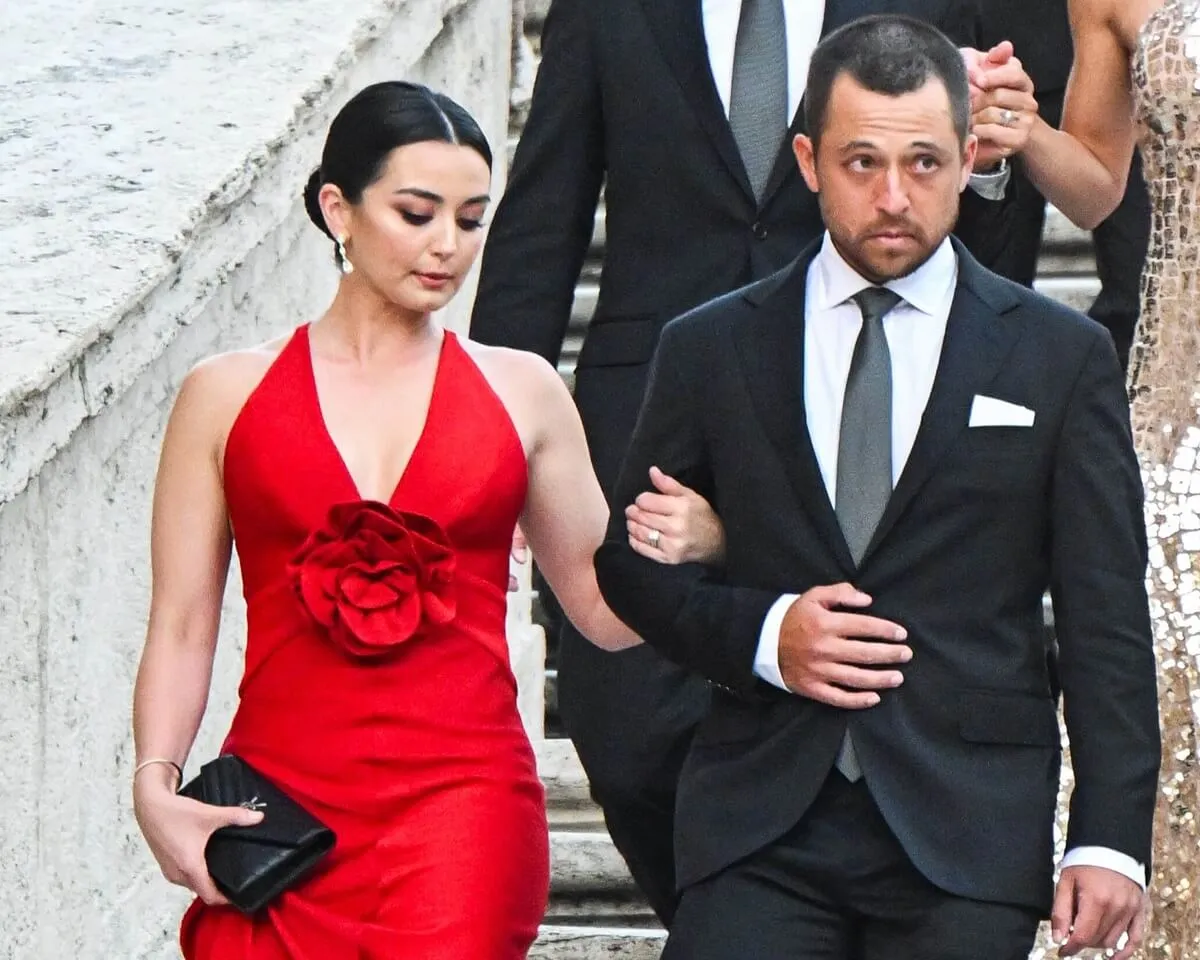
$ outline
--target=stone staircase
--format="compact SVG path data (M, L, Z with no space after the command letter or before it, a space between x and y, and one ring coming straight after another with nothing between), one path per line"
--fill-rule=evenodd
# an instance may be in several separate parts
M546 789L551 833L551 900L538 942L530 954L531 960L597 960L601 958L622 958L626 960L657 960L666 936L637 890L625 866L605 830L600 812L591 800L583 771L569 739L546 739L536 746L539 772Z
M553 637L547 636L549 650L546 668L546 739L536 745L539 772L546 789L551 835L551 900L540 936L529 956L533 960L658 960L666 935L639 893L605 829L601 813L590 798L586 778L571 742L562 738L557 706L557 678ZM1078 309L1086 310L1099 290L1090 238L1051 207L1047 221L1036 289ZM570 386L586 327L596 306L605 242L605 213L602 199L596 217L594 234L577 288L559 371ZM527 0L526 50L536 58L538 39L548 0ZM524 117L524 104L516 102L508 151L511 159ZM1052 614L1047 603L1047 625L1052 630ZM543 621L535 603L535 620Z

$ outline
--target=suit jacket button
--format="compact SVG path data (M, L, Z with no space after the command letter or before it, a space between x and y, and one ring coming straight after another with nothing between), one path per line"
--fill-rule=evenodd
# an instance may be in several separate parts
M752 227L753 235L760 241L764 241L768 235L768 229L763 223L756 221Z

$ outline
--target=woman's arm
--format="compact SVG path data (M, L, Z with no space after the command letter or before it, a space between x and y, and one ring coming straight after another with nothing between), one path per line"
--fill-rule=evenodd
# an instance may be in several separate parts
M545 578L575 627L598 646L614 651L639 644L642 640L618 620L599 594L593 555L604 539L611 514L594 473L577 409L555 368L539 357L523 351L488 347L468 342L468 348L503 401L526 449L529 482L525 508L520 521L520 549L527 541ZM720 563L724 554L724 529L708 501L659 471L652 479L658 494L646 493L645 512L638 511L629 521L631 534L640 520L651 520L660 534L659 546L645 554L660 563Z
M538 357L507 355L520 368L521 405L533 424L531 447L528 452L529 488L521 525L537 563L568 618L581 633L598 646L613 651L641 644L640 638L616 618L600 596L593 561L593 555L604 539L610 512L592 467L582 426L573 401L557 372Z
M151 538L152 594L148 630L135 687L133 717L136 760L161 759L183 766L193 743L207 703L223 595L230 560L231 541L218 463L219 442L232 418L228 409L230 363L218 361L197 368L186 378L167 425L155 488ZM176 796L177 774L167 763L142 767L133 782L135 812L152 852L169 881L189 887L209 903L223 902L204 867L204 848L209 835L223 824L256 822L259 817L244 817L248 811L226 811Z
M1041 193L1079 227L1092 230L1116 208L1124 193L1136 137L1129 50L1122 38L1118 4L1126 0L1069 0L1074 47L1074 60L1065 100L1061 130L1055 130L1038 118L1022 158L1029 178Z
M220 479L214 423L214 394L218 393L220 372L211 366L201 366L187 376L166 427L155 488L151 535L152 591L148 630L134 693L134 738L138 761L151 757L165 758L183 765L198 729L207 701L225 583L230 560L231 542ZM155 771L154 779L163 779L165 768ZM138 777L150 778L150 768Z

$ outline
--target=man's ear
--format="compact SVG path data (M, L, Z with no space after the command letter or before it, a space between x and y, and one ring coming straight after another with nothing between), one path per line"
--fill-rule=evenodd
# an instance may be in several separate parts
M809 189L815 193L819 193L819 182L817 177L815 157L815 150L812 140L804 134L799 134L794 137L792 145L794 154L801 173Z
M967 188L977 158L979 146L978 138L973 134L969 134L963 148L963 169L960 187L960 193Z

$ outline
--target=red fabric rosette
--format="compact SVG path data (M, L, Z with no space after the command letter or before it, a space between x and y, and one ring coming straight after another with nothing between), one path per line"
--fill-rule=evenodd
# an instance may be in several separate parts
M456 616L455 554L443 530L431 518L396 510L375 501L355 501L333 505L323 525L311 533L289 563L289 573L302 602L314 620L326 628L329 638L349 655L368 658L385 655L429 626L445 624Z

